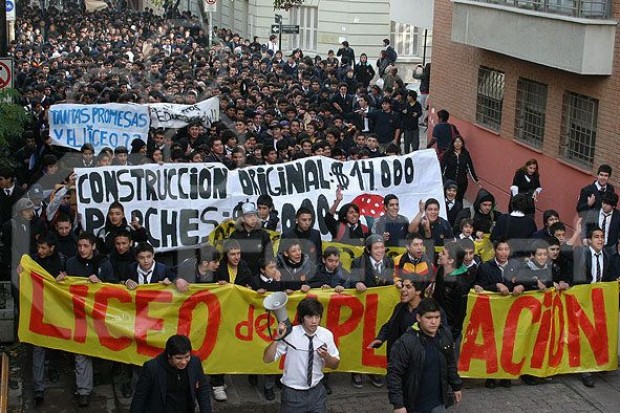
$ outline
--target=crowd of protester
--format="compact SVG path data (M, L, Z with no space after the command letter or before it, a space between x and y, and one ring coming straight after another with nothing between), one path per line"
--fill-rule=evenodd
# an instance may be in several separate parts
M402 302L417 303L423 295L432 295L440 303L455 340L459 341L469 290L516 294L527 290L566 289L573 285L610 280L620 275L618 195L608 181L612 171L608 165L601 165L595 182L581 190L572 238L567 237L567 226L555 210L543 211L544 228L537 229L533 216L541 187L537 161L531 159L515 173L509 214L496 211L494 195L481 187L471 207L464 207L463 200L470 179L479 182L464 139L449 121L449 112L441 110L427 146L435 148L441 161L446 198L421 200L417 216L401 216L398 196L384 196L384 215L369 228L361 222L356 204L339 205L344 197L339 189L325 221L335 242L364 246L363 255L354 260L349 271L342 267L338 248L323 248L320 233L311 227L316 218L310 209L298 208L294 230L284 234L276 252L266 230L281 230L273 200L267 194L243 206L234 231L220 249L207 245L195 250L195 259L166 266L156 255L144 227L117 201L109 207L105 227L95 235L81 230L73 199L74 167L180 162L221 162L231 169L255 165L281 163L313 155L350 160L407 153L420 149L419 133L424 111L416 92L407 90L394 64L397 57L388 40L375 69L363 52L355 62L355 53L347 42L326 56L306 56L298 49L284 56L274 39L245 39L227 29L217 29L211 46L198 18L177 12L174 19L154 15L152 11L136 12L117 9L83 15L76 5L74 14L49 9L44 17L36 7L25 9L16 26L17 41L8 48L16 67L15 87L22 93L22 104L34 119L13 153L14 167L0 167L0 221L2 237L2 277L10 279L17 299L17 260L27 252L59 281L67 275L85 277L91 282L123 283L129 290L154 281L172 285L183 294L191 283L235 283L261 292L353 288L361 292L377 286L394 285L401 290ZM115 102L191 104L216 96L220 99L220 119L206 128L198 120L181 129L151 129L148 142L134 141L130 147L105 148L98 152L88 143L77 153L52 146L47 115L51 104L65 102L88 104ZM415 320L415 304L410 311L397 310L380 331L372 346L387 342L388 348ZM76 382L80 406L88 406L93 384L92 359L76 354ZM45 348L35 347L33 353L34 399L43 404ZM494 258L483 263L475 254L475 243L487 235L493 243ZM223 374L210 376L215 400L227 400ZM266 398L273 401L275 378L267 375L262 388ZM386 247L404 247L404 252L393 259L386 254ZM123 395L132 396L130 375L125 373ZM363 387L363 375L351 375L354 387ZM381 376L367 376L374 386L384 386ZM592 375L583 375L584 385L593 386ZM527 384L538 384L536 377L522 376ZM383 87L372 84L378 72ZM493 379L485 385L495 387Z

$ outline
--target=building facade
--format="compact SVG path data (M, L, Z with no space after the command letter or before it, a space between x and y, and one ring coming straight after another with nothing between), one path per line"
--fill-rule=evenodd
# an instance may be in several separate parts
M599 0L574 2L565 0L453 0L435 2L433 66L431 81L430 100L433 112L443 108L450 112L450 121L457 126L473 156L476 170L484 186L495 194L500 210L507 210L509 191L515 171L531 158L538 159L543 190L537 205L539 211L551 208L559 210L562 221L570 224L574 216L579 189L592 181L599 164L610 164L614 170L611 182L616 185L620 182L620 162L618 142L620 119L616 112L620 99L620 40L616 27L620 12L620 0ZM476 188L470 187L469 199L475 196ZM541 214L537 214L537 225L542 225Z
M244 37L258 36L260 41L265 43L271 34L271 26L275 24L275 13L282 15L284 25L300 25L300 35L283 34L281 48L286 53L298 48L308 55L326 57L328 50L338 51L342 41L347 40L355 51L357 61L361 53L366 53L373 64L378 60L384 38L390 38L399 56L398 62L406 81L411 78L416 65L431 59L432 41L432 0L305 0L303 5L292 7L288 10L274 10L272 0L217 0L212 17L214 26L228 28ZM179 3L179 10L191 10L194 14L199 15L200 0L190 0ZM415 10L424 7L424 19L412 19ZM154 6L153 0L142 0L141 7L153 7L158 11L162 10Z

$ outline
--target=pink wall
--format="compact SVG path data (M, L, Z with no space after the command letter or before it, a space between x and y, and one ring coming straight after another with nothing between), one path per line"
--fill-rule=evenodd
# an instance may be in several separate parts
M495 195L499 210L503 212L508 211L509 191L515 171L529 159L534 158L538 161L543 191L540 195L537 204L536 220L539 229L542 225L542 212L547 209L554 209L558 211L562 222L572 227L572 222L576 215L575 208L580 189L584 186L594 181L594 177L587 173L515 142L501 137L469 123L451 117L450 121L456 125L460 132L465 137L467 149L471 152L476 172L480 179L483 187ZM478 186L470 182L466 199L473 200L478 190Z

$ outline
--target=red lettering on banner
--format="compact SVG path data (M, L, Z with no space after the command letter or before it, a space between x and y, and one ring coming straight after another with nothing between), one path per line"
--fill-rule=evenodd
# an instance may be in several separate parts
M71 329L57 326L44 321L44 311L45 307L44 302L44 286L45 282L42 276L33 272L30 272L30 277L32 281L32 301L29 326L29 330L37 334L63 339L71 339Z
M208 317L206 326L204 339L199 348L195 350L195 354L202 360L208 359L213 350L217 340L219 328L221 323L221 308L219 300L215 294L208 290L205 290L195 293L186 299L179 310L177 333L183 335L190 336L193 317L192 316L194 310L200 304L206 305L208 310ZM202 319L200 324L202 326Z
M108 307L108 303L110 299L115 299L121 303L131 303L132 299L131 294L124 289L114 286L104 286L94 294L93 320L93 324L99 340L100 344L113 351L120 351L130 346L133 340L129 337L123 336L117 338L112 336L109 331L106 324L106 319Z
M332 295L328 304L327 318L326 323L326 328L330 330L333 334L336 345L339 346L339 341L340 337L345 336L354 331L359 324L362 318L364 310L363 305L359 299L355 297L346 295ZM343 307L349 308L351 312L350 316L344 322L340 323L340 318Z
M490 298L487 296L477 296L471 311L470 319L463 335L463 343L459 359L458 370L468 372L472 358L486 361L486 372L490 374L498 371L497 351L493 321L493 316L490 305ZM477 338L480 331L482 332L483 343L479 344L476 343Z
M162 330L164 319L151 317L148 314L149 303L153 302L168 303L172 302L172 293L167 291L142 290L136 290L135 304L136 310L136 316L134 330L135 342L136 340L137 353L153 357L160 353L163 349L148 344L147 339L147 334L149 330Z
M86 298L89 289L87 285L73 285L68 289L72 295L73 310L74 316L74 324L75 322L73 340L78 343L85 343L87 336L87 329L88 329L86 317Z
M274 315L265 313L258 316L254 324L255 329L256 333L263 341L268 342L274 341L269 333L270 328L272 334L275 334L278 327L278 322Z
M252 341L253 337L254 315L255 307L252 305L248 305L248 315L247 319L238 323L235 327L235 335L239 340L246 341Z
M532 324L538 323L540 319L541 307L540 301L531 296L522 296L513 302L507 316L504 330L501 357L501 363L503 370L513 375L519 375L520 372L525 362L525 356L517 363L513 362L513 356L515 343L516 333L522 311L526 309L530 310L532 314Z
M548 365L551 367L556 367L560 365L563 355L565 331L565 325L564 310L560 294L556 294L553 300L552 315L553 321L551 325L551 334L549 346L549 358ZM556 318L557 320L557 327L556 324Z
M376 294L367 294L364 315L362 346L362 364L366 366L386 368L386 356L375 354L376 349L368 349L367 346L373 341L376 336L376 328L379 296Z
M591 300L594 316L594 326L590 321L575 296L567 294L566 300L568 319L568 341L569 363L570 367L579 367L581 364L581 353L579 329L582 330L591 347L591 350L598 366L609 362L608 336L604 294L602 288L592 288L591 293Z
M552 292L545 292L543 299L543 305L545 309L542 315L540 325L534 346L530 366L533 368L540 369L542 367L549 343L549 339L551 327L553 312L552 304L553 294Z

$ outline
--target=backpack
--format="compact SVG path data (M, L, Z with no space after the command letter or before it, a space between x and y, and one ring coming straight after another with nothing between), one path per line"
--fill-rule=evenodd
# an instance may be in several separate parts
M386 53L389 60L393 63L396 61L398 56L397 53L393 47L390 46L386 48Z

